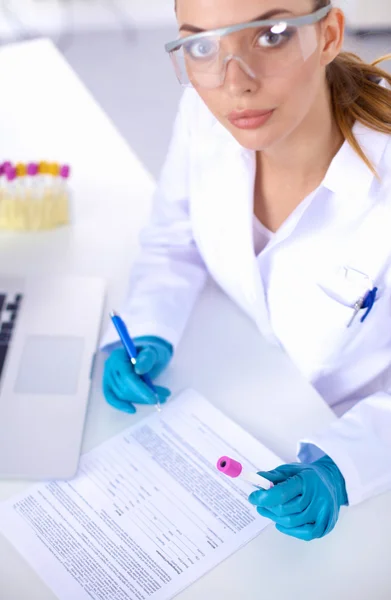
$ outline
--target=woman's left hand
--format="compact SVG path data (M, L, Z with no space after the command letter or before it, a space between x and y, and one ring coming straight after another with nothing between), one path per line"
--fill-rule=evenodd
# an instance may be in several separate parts
M270 472L260 472L259 474L272 482L275 486L268 490L261 490L253 492L249 498L250 503L256 506L259 514L274 521L278 530L283 533L307 541L323 537L333 529L338 519L340 506L348 503L344 479L336 464L327 456L325 456L311 464L296 464L283 465Z

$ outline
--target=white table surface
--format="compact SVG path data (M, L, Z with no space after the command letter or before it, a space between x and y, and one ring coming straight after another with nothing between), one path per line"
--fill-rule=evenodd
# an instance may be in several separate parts
M22 160L44 159L68 162L73 166L74 220L72 227L41 234L0 234L0 274L71 274L104 276L108 282L107 310L118 305L126 289L127 274L137 253L137 233L148 217L154 183L110 122L52 45L45 40L6 48L0 52L0 129L1 159ZM302 436L327 425L334 416L282 353L265 345L251 322L211 283L198 304L170 369L161 379L174 393L189 386L196 389L287 461L294 459L296 441ZM265 597L275 600L338 600L344 598L387 600L391 598L390 556L391 552L391 494L387 494L343 512L337 528L326 538L308 544L282 535L271 526L256 539L178 596L182 600L211 599L244 600ZM0 600L55 600L53 594L7 541L0 535ZM151 409L140 410L135 417L112 410L105 402L100 389L103 359L97 361L86 425L83 449L88 450L141 418ZM2 481L0 485L0 499L6 499L26 487L27 483ZM235 340L234 348L227 342ZM214 329L210 336L211 321Z

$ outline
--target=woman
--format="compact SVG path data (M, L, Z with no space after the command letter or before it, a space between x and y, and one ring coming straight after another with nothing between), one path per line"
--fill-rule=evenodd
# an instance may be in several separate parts
M300 444L299 464L286 465L263 475L276 485L269 491L255 491L249 498L260 514L274 520L279 531L308 541L332 531L342 505L357 503L391 488L391 324L391 77L376 66L367 65L354 55L341 52L344 29L344 14L324 0L176 0L180 40L167 45L179 80L193 86L184 93L157 195L152 220L142 238L143 251L133 273L131 292L123 314L142 351L135 371L120 348L112 353L105 366L104 389L107 400L118 408L134 413L133 403L155 401L137 375L148 372L154 379L169 363L208 272L254 321L262 334L281 346L339 416L337 423ZM169 392L159 389L163 401Z

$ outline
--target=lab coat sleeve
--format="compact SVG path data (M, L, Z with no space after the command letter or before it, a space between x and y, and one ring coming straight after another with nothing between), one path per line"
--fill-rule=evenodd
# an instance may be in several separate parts
M328 429L309 439L305 439L300 442L298 456L302 462L312 462L326 453L337 464L345 479L349 505L353 505L391 489L391 393L379 392L360 401L350 410L332 424Z
M163 337L175 347L179 342L196 301L206 281L207 271L194 241L189 208L189 166L192 135L192 129L196 124L196 99L194 90L188 89L184 94L180 104L168 153L155 194L150 222L140 236L141 252L132 270L127 298L121 310L121 315L127 325L132 336L149 335ZM113 326L109 330L102 340L101 347L107 347L119 340Z

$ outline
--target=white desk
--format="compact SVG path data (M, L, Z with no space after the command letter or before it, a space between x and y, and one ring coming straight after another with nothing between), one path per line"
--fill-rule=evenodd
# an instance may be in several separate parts
M137 251L137 233L147 218L154 184L108 120L49 42L36 42L3 50L0 54L0 73L3 91L0 97L0 128L2 149L11 160L42 158L70 162L74 168L72 183L75 193L75 216L73 228L35 235L0 235L0 273L67 273L101 275L109 280L107 308L117 305L125 290L128 271ZM191 385L287 460L294 458L296 440L301 436L328 423L332 415L312 389L280 353L266 346L246 317L211 284L197 307L171 368L162 379L175 392ZM254 541L180 595L181 600L219 598L249 600L260 598L261 594L273 600L338 600L345 598L387 600L391 597L390 563L391 539L390 493L345 512L333 534L320 541L308 544L283 536L270 527ZM53 595L7 541L0 536L0 600L55 600ZM86 427L84 449L89 449L142 417L148 409L140 410L135 418L115 411L105 403L100 390L102 363L102 358L97 363ZM25 483L1 482L0 499L5 499L25 487ZM236 344L232 350L227 343L228 326ZM209 337L211 318L214 325L214 335ZM241 359L240 349L246 349L246 361ZM211 370L211 359L216 356L215 369Z

